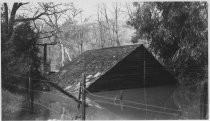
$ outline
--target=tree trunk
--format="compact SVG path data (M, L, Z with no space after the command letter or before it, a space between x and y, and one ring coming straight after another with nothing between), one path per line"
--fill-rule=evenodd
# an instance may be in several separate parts
M62 42L61 45L61 57L62 55L61 60L61 65L63 68L64 64L64 50Z
M8 12L8 8L7 3L4 3L5 14L4 12L5 16L5 30L6 28L5 32L6 30L6 36L8 40L8 23L9 25L8 21L9 23Z
M19 7L20 7L20 3L14 3L13 6L10 16L10 19L8 27L9 30L8 33L9 38L12 34L13 32L13 27L15 23L15 19L16 13Z
M67 54L69 61L73 61L72 60L67 50L67 48L64 48L66 54Z
M82 54L83 50L83 43L81 43L80 46L80 54Z
M116 36L116 40L117 46L120 46L119 38L118 31L118 7L116 6L118 6L116 2L115 15L115 22L116 26L115 30Z

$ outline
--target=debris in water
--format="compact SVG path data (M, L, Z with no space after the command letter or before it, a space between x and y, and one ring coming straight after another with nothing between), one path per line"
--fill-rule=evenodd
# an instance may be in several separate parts
M99 72L97 72L94 76L95 79L97 77L102 74Z
M89 75L85 78L90 78L94 75Z
M73 86L69 85L71 86L67 86L64 90L67 90L71 88Z

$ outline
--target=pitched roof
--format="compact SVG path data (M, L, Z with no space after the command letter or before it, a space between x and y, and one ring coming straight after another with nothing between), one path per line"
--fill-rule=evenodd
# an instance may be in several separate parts
M89 50L83 53L67 65L66 65L60 69L59 75L61 79L61 81L60 85L65 88L72 84L74 85L78 83L82 78L82 74L85 73L87 77L91 77L91 81L97 80L97 78L98 78L110 69L121 60L138 47L140 46L144 46L142 44L139 44L135 45L129 45L117 47L113 47L105 48L101 49Z

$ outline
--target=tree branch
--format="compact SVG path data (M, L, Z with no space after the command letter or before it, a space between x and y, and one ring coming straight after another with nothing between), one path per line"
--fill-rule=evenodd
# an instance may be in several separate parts
M8 27L9 23L8 12L8 7L7 3L4 3L4 9L5 13L4 11L5 17L6 29L6 33L8 36Z
M69 9L66 9L61 11L55 12L57 11L50 13L46 12L49 10L46 10L38 15L34 17L30 18L17 19L15 20L16 22L27 21L32 21L37 19L41 19L39 18L42 17L44 15L49 15L47 16L52 15L64 12L68 10Z
M55 35L51 35L43 37L38 38L38 39L42 39L49 38L53 37Z

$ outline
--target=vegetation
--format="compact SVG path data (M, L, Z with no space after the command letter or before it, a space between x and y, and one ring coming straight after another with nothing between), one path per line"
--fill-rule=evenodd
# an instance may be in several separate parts
M2 71L1 75L2 79L2 106L5 110L2 110L3 119L15 119L23 110L27 110L25 101L26 99L26 91L28 79L27 77L36 78L41 75L39 70L41 62L39 55L38 57L39 50L36 44L38 43L39 34L35 32L32 26L30 21L26 20L25 16L15 15L20 6L25 5L22 3L14 3L12 9L11 13L9 13L9 9L6 2L2 5L1 18L1 65ZM21 108L25 107L26 109Z
M16 114L22 110L21 108L23 100L24 102L24 97L18 94L14 94L6 90L2 90L2 118L5 119L9 120L10 119L14 119L14 115L15 116L19 114Z
M203 85L208 82L208 40L208 15L207 2L164 2L140 3L134 2L133 4L137 10L130 16L130 20L126 23L136 28L136 32L132 39L133 44L145 38L150 48L166 66L170 68L171 72L176 76L179 81L182 88L178 88L173 97L175 102L182 112L181 115L183 119L193 119L206 118L206 116L202 117L203 110L201 111L202 107L207 109L206 102L207 104L207 86L205 89Z
M133 15L127 23L135 28L136 30L135 36L132 38L132 42L135 43L139 41L139 39L146 39L149 44L150 49L168 66L180 81L181 84L194 84L203 80L207 81L207 74L208 52L208 38L207 7L207 2L167 2L137 3L135 2L133 3L136 8L136 10Z
M136 31L131 40L132 43L138 43L143 40L146 41L149 48L170 70L177 78L184 89L180 88L174 95L174 101L183 111L182 115L187 119L190 117L194 119L198 117L200 110L201 94L204 95L203 92L202 84L207 82L208 64L208 13L207 2L147 2L141 3L133 2L134 10L126 3L126 10L124 12L121 3L113 3L111 9L104 4L98 4L94 22L89 22L90 17L84 17L82 9L78 8L72 3L67 4L61 3L57 4L53 3L36 3L32 4L28 3L13 3L10 9L10 3L5 3L1 4L1 44L2 90L2 106L3 118L14 114L21 111L21 106L25 104L25 95L26 90L22 88L14 88L14 85L19 86L26 87L28 81L28 77L35 78L42 78L40 70L42 61L43 49L39 44L48 44L53 46L47 46L47 61L50 62L54 60L54 64L58 69L72 61L72 65L77 62L72 59L89 49L94 49L124 45L129 38L125 39L128 35L126 33L131 31L132 26ZM39 114L52 113L46 107L50 108L50 101L40 102L46 104L45 109L37 103L34 110ZM121 19L126 12L130 18L125 25ZM77 70L85 67L76 65L73 65ZM55 75L52 76L56 83L58 77L54 78ZM21 8L24 8L25 12L21 13ZM36 97L35 101L42 98ZM119 49L118 54L123 53ZM73 120L73 115L69 113L71 117ZM50 98L44 97L47 101ZM75 72L75 69L69 72ZM56 109L56 103L53 108ZM13 97L17 97L15 101ZM104 54L99 55L104 57ZM51 116L43 118L49 118Z
M25 22L27 23L20 23L20 25L16 27L12 36L10 40L4 40L3 37L5 36L2 36L2 84L4 87L5 83L16 84L24 84L26 79L18 77L11 76L11 74L16 75L18 75L26 77L30 74L34 76L38 76L40 74L39 69L40 63L40 59L38 55L39 50L36 45L38 35L35 33L31 27L29 22ZM2 29L4 29L3 26Z

